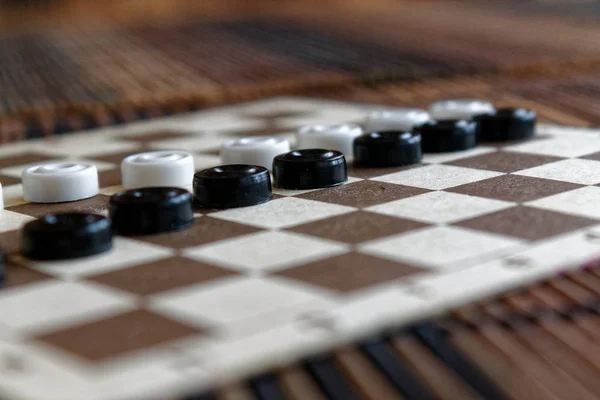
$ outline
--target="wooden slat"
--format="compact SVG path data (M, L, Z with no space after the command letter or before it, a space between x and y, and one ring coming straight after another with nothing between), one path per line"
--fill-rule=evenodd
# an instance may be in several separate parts
M393 338L392 344L401 357L407 364L411 366L415 373L422 381L428 385L429 389L437 395L442 400L452 400L460 398L462 400L474 400L478 398L454 373L445 366L415 338L406 335Z
M402 400L403 396L389 384L384 376L376 370L366 357L360 353L358 349L352 347L341 351L335 355L335 360L346 377L366 399L373 400L387 399L392 400Z

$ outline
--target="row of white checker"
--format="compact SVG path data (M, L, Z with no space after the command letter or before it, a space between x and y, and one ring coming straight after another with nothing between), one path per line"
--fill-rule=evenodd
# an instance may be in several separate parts
M144 123L121 129L113 129L74 135L56 140L46 141L33 141L0 148L0 156L17 155L24 152L33 151L50 156L57 156L56 161L70 160L76 162L94 164L98 171L105 171L116 167L114 164L86 159L88 157L132 150L132 144L127 142L119 142L116 137L145 133L150 129L179 129L185 133L202 132L193 130L193 123L185 127L179 120L177 126L162 121L153 123ZM505 150L534 154L565 157L576 157L600 151L600 136L596 131L540 125L537 130L539 135L550 135L554 137L549 140L528 142L505 147ZM596 169L593 161L585 160L563 160L561 164L555 164L530 171L533 176L542 177L558 174L568 181L585 184L593 184L596 180ZM176 139L157 142L151 145L158 149L168 149L217 150L224 139L215 136L208 141L204 136L202 140L188 139ZM423 159L423 163L441 163L494 151L492 147L480 146L468 151L446 154L426 154ZM6 207L23 202L21 185L11 185L5 189L4 198ZM208 168L220 164L219 157L205 154L194 154L194 163L197 169ZM17 178L21 177L23 170L30 165L21 165L0 169L0 174ZM347 119L362 114L359 110L354 109L345 114ZM290 133L281 133L292 141L294 136ZM324 123L318 114L313 121ZM212 133L219 136L217 131Z
M306 125L319 124L328 125L342 123L369 123L369 115L374 115L380 118L387 113L381 106L365 104L325 101L297 98L275 98L216 110L202 111L150 121L132 123L125 126L109 127L79 134L75 133L59 137L25 141L0 149L0 156L11 155L26 151L34 151L53 156L84 160L89 157L119 152L133 151L136 147L135 143L119 142L118 137L133 137L146 134L150 130L174 130L204 136L202 141L190 139L174 139L154 142L150 147L159 150L186 150L194 152L218 149L226 136L224 132L244 131L250 129L259 129L264 127L264 121L252 117L252 113L285 112L290 110L311 112L311 116L293 117L282 117L278 123L282 128L281 137L286 137L294 144L296 129ZM423 120L423 118L409 115L417 109L399 109L407 112L406 119ZM475 110L488 110L491 105L478 105ZM396 124L400 121L390 121Z
M80 200L94 196L99 192L98 173L95 165L81 162L66 161L68 162L46 162L26 168L21 175L24 199L35 203L50 203ZM122 186L127 189L151 186L189 186L195 170L193 156L185 151L156 151L130 155L121 162ZM244 164L257 165L270 169L275 156L290 151L289 141L279 137L262 136L227 140L221 144L221 163L226 164ZM333 125L311 124L299 128L296 141L299 149L310 148L321 148L340 151L348 157L352 157L354 139L363 134L363 130L358 124L337 124ZM377 110L369 113L364 120L364 126L370 131L382 129L407 130L430 119L430 114L423 110L407 108ZM433 103L429 111L436 118L470 118L474 113L494 110L492 104L486 101L470 100L452 100Z

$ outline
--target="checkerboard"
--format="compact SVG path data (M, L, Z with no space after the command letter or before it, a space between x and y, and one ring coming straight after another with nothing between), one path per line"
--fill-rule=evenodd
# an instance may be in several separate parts
M219 143L230 137L270 134L293 139L296 127L308 123L360 122L373 105L298 98L276 98L146 122L0 147L0 180L4 188L5 210L0 213L0 246L7 255L4 287L0 291L0 398L31 400L171 399L213 388L361 338L387 327L398 326L438 315L454 307L583 265L600 257L600 134L598 130L539 124L535 140L480 146L464 152L425 155L421 164L402 168L358 169L349 165L349 180L344 185L327 189L295 191L274 189L274 200L257 206L225 210L197 210L195 225L184 231L150 236L116 237L113 251L84 259L56 262L32 262L19 256L19 229L22 224L46 213L73 210L105 214L108 197L121 189L119 163L126 155L151 149L179 149L193 152L198 170L219 164ZM78 202L47 205L26 203L21 197L20 172L30 163L63 159L89 161L97 164L102 188L99 196Z

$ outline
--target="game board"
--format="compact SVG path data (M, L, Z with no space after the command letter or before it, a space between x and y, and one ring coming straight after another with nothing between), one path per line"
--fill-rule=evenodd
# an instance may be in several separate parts
M422 164L402 168L360 169L349 167L349 182L335 188L301 191L275 190L271 202L252 207L226 210L198 210L194 227L181 232L141 237L117 237L112 252L82 260L49 263L24 260L18 253L20 226L51 211L81 210L105 214L108 197L120 189L119 162L126 155L150 149L181 149L194 153L197 170L219 164L218 147L227 138L262 134L283 135L293 141L295 128L306 123L360 122L373 105L297 98L276 98L147 122L55 137L49 140L22 142L0 148L0 181L3 185L5 208L0 215L0 246L6 255L5 285L0 291L0 398L20 400L173 399L215 388L369 336L389 327L399 327L432 317L467 303L579 267L600 257L600 131L539 123L537 137L529 142L481 146L462 152L424 156ZM101 194L88 200L50 205L29 204L21 198L20 173L27 164L58 159L93 161L100 172Z

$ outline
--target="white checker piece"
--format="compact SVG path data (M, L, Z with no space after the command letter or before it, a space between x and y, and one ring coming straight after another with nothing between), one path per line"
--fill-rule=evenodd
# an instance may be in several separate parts
M38 163L33 163L16 166L5 168L0 169L0 174L1 174L17 178L21 178L22 173L25 169L34 165L55 163L67 161L63 158L54 160L49 160L44 162ZM75 158L67 160L71 163L93 164L99 172L106 171L118 167L117 165L110 163L93 160L90 160Z
M364 127L367 132L384 131L409 131L414 127L422 124L430 120L430 116L425 110L413 108L390 108L375 110L368 114L363 123Z
M434 223L451 223L508 208L514 206L514 203L484 198L440 191L435 191L366 208L366 210L373 212L420 221Z
M268 229L182 250L182 256L242 273L166 291L146 298L149 310L197 327L210 326L217 335L192 336L114 358L110 361L92 365L48 345L18 342L21 332L42 333L116 315L138 308L138 297L105 285L83 282L84 278L178 255L176 251L130 238L117 238L112 252L81 261L31 262L15 256L15 260L57 278L0 291L0 357L0 397L21 400L117 400L173 398L187 390L200 390L213 382L239 378L256 371L290 361L398 323L406 323L442 312L454 306L553 275L558 271L573 268L600 255L600 224L530 244L520 239L463 228L444 225L511 207L512 203L452 193L433 192L373 206L368 211L436 224L428 227L363 243L353 250L422 267L424 272L341 295L300 281L268 274L350 252L350 245L281 229L348 213L356 208L292 197L309 191L282 191L274 188L274 192L288 197L257 206L210 213L210 217ZM49 149L46 140L0 148L0 155L30 151L69 156L77 160L93 155L128 151L132 142L112 140L123 135L137 135L153 129L171 129L198 134L195 138L174 139L151 143L152 148L200 152L218 150L226 133L263 127L263 122L250 113L306 112L315 114L282 119L282 126L294 129L303 124L359 122L374 106L293 98L277 98L230 107L59 138L62 148ZM440 190L503 175L497 172L438 164L488 153L495 149L481 146L461 153L426 155L424 162L434 164L372 178L370 180ZM600 151L600 135L596 132L540 125L538 131L555 137L511 146L511 151L567 157L578 157ZM600 218L600 188L590 186L532 201L525 205L576 215ZM579 159L560 161L518 172L522 175L545 177L590 185L600 182L600 162ZM30 367L25 373L1 371L1 360L8 353L24 357ZM32 218L8 211L0 212L0 231L16 228ZM20 184L3 187L6 206L22 203ZM218 156L194 154L197 169L218 164ZM1 174L19 177L24 166L0 169ZM100 171L118 167L112 164L94 162ZM197 360L197 364L182 369L178 363ZM101 193L111 194L120 187L106 188Z
M255 136L251 137L232 139L227 141L222 144L220 153L222 164L243 164L260 166L270 170L273 165L273 160L276 156L290 151L290 145L288 141L280 137L268 136Z
M412 186L426 189L439 190L474 182L502 175L502 173L447 165L428 165L423 167L415 168L391 174L376 177L370 179L372 180Z
M353 144L355 139L363 134L362 128L356 124L341 124L329 125L313 124L304 126L298 129L297 133L296 146L297 149L320 149L335 150L341 152L347 157L353 157Z
M62 202L75 201L92 197L99 193L99 183L97 167L93 164L69 162L68 161L53 163L45 163L33 166L25 169L22 174L23 196L25 200L37 203L57 203Z
M450 100L442 100L432 103L429 108L429 113L433 119L443 120L462 119L470 119L478 114L482 114L494 111L494 106L489 101L480 99L452 99Z
M181 151L154 151L131 155L125 158L121 163L121 168L122 184L127 189L158 186L186 186L191 184L195 170L194 161L193 156L189 153Z
M275 232L261 232L221 241L215 244L204 245L186 250L184 254L188 257L207 262L212 262L227 268L260 275L266 271L273 271L312 261L344 253L349 249L343 244L294 233L273 231Z

